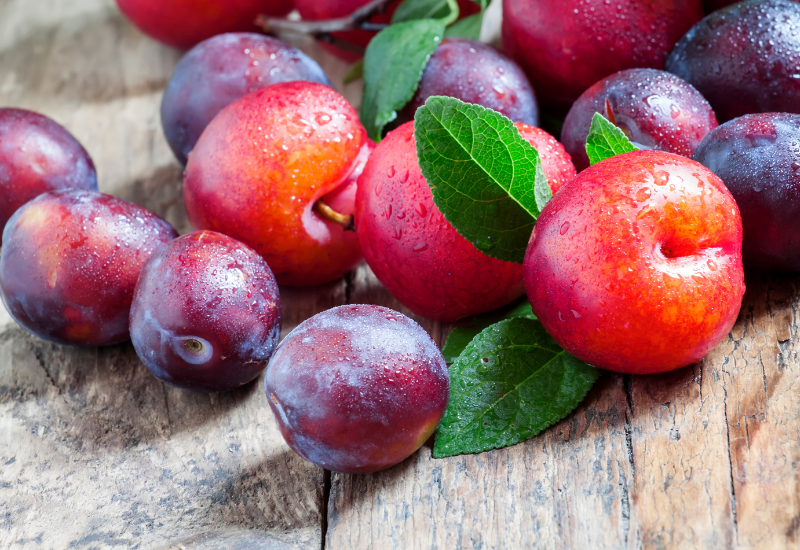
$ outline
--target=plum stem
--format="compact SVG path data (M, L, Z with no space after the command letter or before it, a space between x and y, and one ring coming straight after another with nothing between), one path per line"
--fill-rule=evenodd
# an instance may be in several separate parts
M313 209L317 214L323 218L341 226L346 230L351 231L355 230L353 219L353 215L348 215L338 212L325 203L321 200L318 200L314 205Z
M316 21L291 21L287 19L267 17L260 14L255 23L262 28L265 33L273 33L306 34L314 36L315 38L328 40L330 33L351 30L363 30L380 31L388 25L370 23L369 19L375 15L384 12L389 4L395 0L372 0L347 16L333 19Z

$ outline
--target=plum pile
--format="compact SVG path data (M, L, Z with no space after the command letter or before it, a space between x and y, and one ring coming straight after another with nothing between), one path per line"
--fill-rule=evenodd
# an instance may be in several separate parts
M231 391L264 375L267 400L287 444L307 460L331 470L353 473L377 471L405 460L431 437L448 409L451 373L436 343L418 323L399 312L369 304L336 307L304 321L279 343L282 319L279 285L305 287L333 282L365 261L389 293L411 313L448 324L496 310L526 295L549 340L584 362L618 372L656 374L701 360L732 329L744 295L744 267L800 271L800 113L800 49L800 4L785 0L707 1L705 18L701 0L503 0L502 50L470 38L447 34L427 38L426 48L402 102L385 99L408 82L380 81L377 96L386 103L387 133L374 129L333 86L317 62L279 39L254 33L256 16L283 16L296 7L305 24L344 17L309 33L342 59L359 60L381 26L389 23L401 2L388 2L361 18L347 18L368 0L117 0L122 11L146 33L171 46L187 49L164 92L160 115L166 140L184 169L183 200L193 231L181 237L165 220L139 206L100 192L92 158L66 129L41 114L0 108L0 296L15 321L39 337L65 345L103 346L131 339L137 355L158 380L190 391ZM514 182L537 201L516 263L492 257L468 241L430 189L437 175L423 149L427 139L447 139L445 130L470 136L476 148L507 130L537 172L532 182L523 168ZM420 134L421 114L442 96L451 96L438 133ZM597 158L597 135L629 152ZM458 0L461 19L482 10L476 1ZM489 176L507 157L480 165ZM482 201L465 194L464 211Z

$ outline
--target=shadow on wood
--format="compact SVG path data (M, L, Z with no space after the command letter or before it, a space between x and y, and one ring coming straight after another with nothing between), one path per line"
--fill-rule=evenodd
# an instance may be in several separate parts
M43 426L47 434L76 450L106 449L118 450L170 436L182 431L191 431L222 416L261 387L256 380L234 391L221 394L192 393L165 385L153 377L141 363L130 342L101 348L80 348L57 345L40 339L14 326L0 335L0 402L15 401L19 404L33 399L47 412L46 417L25 417L22 413L16 417L34 432Z

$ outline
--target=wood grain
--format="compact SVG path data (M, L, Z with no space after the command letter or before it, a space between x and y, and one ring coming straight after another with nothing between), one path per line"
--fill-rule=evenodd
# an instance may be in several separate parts
M0 306L0 549L54 548L328 549L527 548L800 548L800 376L797 329L800 318L800 277L749 273L743 312L729 337L701 363L667 375L644 377L604 374L578 411L535 439L513 447L470 456L433 460L430 445L393 469L370 475L329 474L294 455L281 439L258 380L234 393L201 396L162 385L148 374L128 344L98 349L74 349L46 343L19 329ZM87 147L97 164L101 189L154 210L184 232L189 230L181 199L181 171L162 137L158 111L162 91L181 53L150 41L124 20L111 0L0 0L0 105L35 109L61 122ZM409 313L389 296L365 265L341 280L309 291L283 288L284 334L315 313L343 303L378 303ZM306 40L298 44L319 61L351 103L359 104L359 85L340 86L346 66ZM440 344L450 327L414 316Z

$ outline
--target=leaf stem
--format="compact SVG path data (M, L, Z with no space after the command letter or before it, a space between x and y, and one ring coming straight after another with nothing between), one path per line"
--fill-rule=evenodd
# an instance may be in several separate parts
M282 18L274 18L261 15L256 19L256 24L262 28L265 33L274 34L305 34L320 38L334 32L353 30L365 30L378 31L384 29L386 25L370 23L369 20L376 14L383 13L393 0L372 0L356 10L348 16L333 19L316 21L292 21Z

